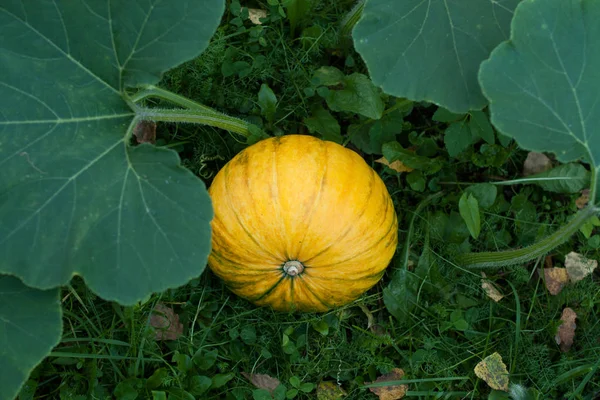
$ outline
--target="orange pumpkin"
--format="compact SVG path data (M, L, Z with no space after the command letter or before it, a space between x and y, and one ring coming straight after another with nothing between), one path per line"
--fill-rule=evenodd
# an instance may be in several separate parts
M335 143L303 135L289 135L262 140L240 152L219 171L209 190L215 213L213 221L212 252L209 258L209 266L234 293L261 306L265 305L280 311L324 311L347 303L357 298L380 280L397 247L397 217L389 194L383 182L358 154Z

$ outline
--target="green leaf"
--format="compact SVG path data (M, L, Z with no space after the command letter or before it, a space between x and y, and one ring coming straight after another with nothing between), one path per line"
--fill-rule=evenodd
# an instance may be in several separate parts
M299 388L299 390L305 393L310 393L313 389L314 391L315 386L313 383L302 383Z
M269 391L265 389L256 389L252 391L252 396L253 400L271 400L274 398L273 397Z
M312 323L312 327L323 336L327 336L329 332L329 326L326 321L321 320L320 321L316 321Z
M272 122L274 117L277 105L277 99L273 91L268 85L263 83L259 91L258 96L258 103L261 109L262 115L270 122Z
M442 122L454 122L463 119L465 114L461 113L459 114L451 112L448 110L442 107L438 107L434 114L433 113L432 119L433 121Z
M189 171L181 167L178 155L170 150L144 145L133 147L129 145L135 115L124 99L122 90L127 86L157 83L165 70L197 56L205 49L220 20L224 7L224 1L214 0L191 2L183 0L154 3L140 0L108 3L75 0L59 3L42 0L27 8L19 2L5 2L0 13L1 47L0 104L1 111L0 162L3 172L0 176L0 220L0 272L18 276L28 285L42 289L56 287L66 283L75 275L81 275L93 291L105 299L132 304L151 293L182 285L202 272L210 249L211 202L203 183Z
M407 182L410 186L412 190L419 192L423 192L425 189L426 185L426 181L424 177L422 172L418 170L416 170L407 174L406 177Z
M55 289L42 291L25 286L18 278L0 274L0 399L14 399L22 386L35 366L41 362L60 341L62 330L62 312L59 300L59 290Z
M417 300L417 293L419 282L418 277L404 268L400 267L393 272L392 278L389 284L383 291L383 297L384 303L387 309L394 317L400 321L404 320L410 316L410 312L415 308Z
M217 359L218 355L218 350L206 351L202 349L198 349L192 358L193 363L201 370L207 370L212 367L215 363Z
M455 157L468 148L472 142L472 135L470 130L468 124L463 121L459 122L456 122L449 125L444 134L444 143L448 152L451 157Z
M459 201L459 212L461 216L465 222L470 233L472 237L476 239L479 236L481 227L480 224L479 205L477 199L471 194L467 193L463 193Z
M547 151L555 153L558 160L564 163L584 158L600 172L600 135L597 129L600 123L600 104L597 100L600 64L600 41L589 39L600 37L600 3L577 0L546 0L542 1L524 1L519 5L512 24L510 41L501 44L481 66L480 79L484 93L491 103L490 107L493 123L502 133L515 139L522 148L542 152Z
M311 117L305 119L304 122L311 133L317 132L317 133L321 134L323 139L338 143L342 143L343 139L340 132L341 130L340 126L337 120L332 116L330 112L322 107L317 107L313 112Z
M425 100L442 106L454 112L466 112L471 109L482 109L487 103L477 82L477 74L480 63L487 58L494 47L507 38L513 11L519 0L507 0L500 2L492 0L464 0L452 2L437 0L430 1L412 0L371 0L366 2L362 16L353 31L355 47L367 64L373 82L389 94L417 101Z
M481 208L486 209L490 208L494 203L496 199L497 193L497 188L495 185L488 183L481 183L483 184L478 184L467 187L464 191L468 194L472 194L476 200L477 198L478 204Z
M563 164L545 172L527 177L527 180L531 180L536 184L545 190L558 193L577 193L586 187L590 181L590 174L588 170L580 164L574 163L570 163L566 164Z
M488 116L482 111L471 111L470 113L471 117L469 122L469 126L472 134L478 136L476 137L481 138L490 144L494 144L495 140L494 131L492 126L489 121Z
M255 344L256 340L256 331L253 325L247 325L242 328L242 329L240 333L240 336L243 342L249 345Z
M441 163L436 159L432 159L417 155L405 149L397 141L383 144L382 151L384 156L389 163L399 160L405 165L411 168L421 170L430 173L435 173L441 169Z
M212 389L219 388L227 384L230 380L234 378L235 374L232 372L228 372L230 373L226 373L216 374L216 375L212 377L212 382L211 387Z
M372 119L380 119L384 109L384 105L378 90L367 76L357 73L353 73L345 78L343 82L344 88L340 90L330 88L326 101L330 109L334 111L341 111L352 112L363 115Z
M283 3L287 12L287 16L290 22L290 27L291 35L294 36L296 27L299 25L300 21L306 17L312 5L312 0L288 0Z
M345 77L344 73L338 69L334 67L328 66L324 66L316 70L311 81L313 85L318 86L333 86L341 84L344 81Z
M189 384L189 390L191 394L195 396L199 396L205 393L211 388L212 384L212 378L205 376L197 375L191 377Z
M293 376L289 378L289 382L293 387L298 388L300 387L301 381L297 376Z

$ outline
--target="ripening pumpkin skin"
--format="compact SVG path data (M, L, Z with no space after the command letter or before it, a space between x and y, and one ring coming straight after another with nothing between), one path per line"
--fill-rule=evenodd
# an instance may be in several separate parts
M382 180L358 154L335 143L304 135L289 135L261 141L243 150L220 170L209 189L215 214L212 224L212 249L208 265L234 293L261 306L270 306L277 311L324 311L351 302L379 281L394 254L397 244L397 217L389 194Z

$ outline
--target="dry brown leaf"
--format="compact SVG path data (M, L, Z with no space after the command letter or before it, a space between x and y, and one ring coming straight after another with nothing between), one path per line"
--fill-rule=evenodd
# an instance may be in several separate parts
M552 168L552 164L550 159L542 153L534 152L529 152L527 157L524 163L523 170L523 175L525 176L532 175L547 171Z
M251 22L257 25L261 25L263 23L259 20L262 18L266 18L267 16L267 11L262 9L258 9L250 8L248 10L249 14L249 18Z
M482 281L482 289L485 291L486 295L496 302L498 302L504 297L500 292L490 280L486 279L486 276L484 272L481 272L482 278L481 283Z
M136 138L137 143L149 143L154 144L156 141L156 123L153 121L147 121L143 120L138 122L133 131L133 134Z
M508 391L509 380L507 368L502 359L499 353L495 352L484 359L475 366L474 371L476 375L487 383L490 388L497 390Z
M180 321L178 315L174 312L172 308L166 306L162 303L157 303L152 312L149 323L155 330L155 340L175 340L180 337L183 331L183 325Z
M560 293L568 281L568 274L565 268L552 267L554 268L544 268L545 285L548 290L552 295L556 295Z
M555 340L558 345L560 345L561 351L568 352L572 346L575 334L576 325L575 321L577 317L576 312L567 306L562 313L561 319L562 323L559 327L556 335L555 336Z
M404 397L408 388L408 385L390 385L392 386L373 387L368 389L378 396L380 400L396 400L400 399ZM394 368L390 373L382 375L376 379L375 383L392 381L401 380L404 375L404 371L398 368Z
M547 268L552 268L553 266L553 259L551 255L547 255L545 258L544 263L544 267Z
M347 395L347 393L339 386L335 382L329 381L323 381L318 384L316 392L317 396L317 400L338 400Z
M596 269L598 265L598 261L591 259L589 259L576 252L571 252L566 255L565 260L565 265L570 281L573 283L579 282L589 275Z
M242 371L242 375L252 383L256 387L260 389L266 389L272 394L275 389L279 386L280 382L279 380L268 375L264 374L250 374Z
M405 172L409 172L413 171L413 169L404 165L403 163L398 160L395 161L391 163L389 163L385 157L383 157L374 161L385 165L391 169L400 173Z
M590 189L585 189L581 191L581 195L575 202L578 209L582 209L586 206L589 201L590 191Z

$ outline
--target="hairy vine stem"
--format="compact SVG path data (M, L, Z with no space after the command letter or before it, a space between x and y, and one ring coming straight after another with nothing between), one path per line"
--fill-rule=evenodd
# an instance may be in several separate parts
M523 263L532 260L549 252L566 241L584 225L590 218L598 213L600 208L590 205L578 212L572 220L562 227L547 237L532 245L520 249L494 252L467 253L457 256L455 261L466 268L475 269L480 269L495 268Z
M156 121L169 122L191 123L202 124L216 127L236 133L246 137L250 136L249 128L250 124L238 118L228 116L200 103L188 99L184 97L166 90L153 86L149 86L130 97L128 102L135 112L139 119ZM149 97L161 98L185 109L170 109L146 108L135 104Z

